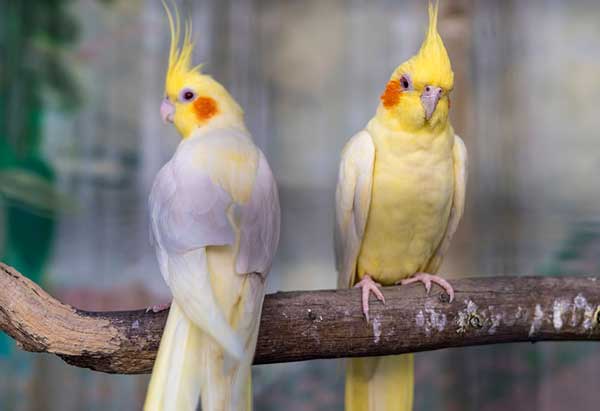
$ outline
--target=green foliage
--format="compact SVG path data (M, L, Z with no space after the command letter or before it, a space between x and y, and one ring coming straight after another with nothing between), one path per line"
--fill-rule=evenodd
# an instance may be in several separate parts
M51 96L64 108L75 108L80 100L77 87L69 71L68 47L75 43L79 30L75 20L68 10L70 1L60 0L40 0L36 1L0 0L0 100L0 214L3 231L0 240L0 259L38 282L42 280L45 266L50 254L55 225L56 208L64 202L53 188L54 172L40 153L44 104L48 103L46 97ZM0 353L8 353L10 346L6 338L0 338Z
M44 107L48 102L46 96L52 95L63 107L75 107L79 101L78 89L69 70L69 48L77 39L79 30L76 21L69 11L70 0L51 0L28 2L13 0L0 0L0 14L0 197L3 215L4 236L0 253L2 260L14 266L35 280L40 280L51 246L55 223L54 219L57 209L64 202L54 190L54 173L40 153Z
M79 31L77 24L67 7L71 1L52 0L28 2L1 0L3 12L0 16L0 52L2 64L0 71L0 101L3 117L7 115L6 107L11 104L24 103L39 105L44 92L51 91L60 97L62 105L75 106L79 98L76 87L68 68L68 49L77 39Z

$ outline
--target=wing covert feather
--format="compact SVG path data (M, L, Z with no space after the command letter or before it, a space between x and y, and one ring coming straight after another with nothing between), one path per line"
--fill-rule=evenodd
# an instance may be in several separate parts
M277 187L272 173L264 154L260 152L257 171L251 198L248 203L240 207L241 218L240 225L240 239L239 250L236 262L236 272L241 273L257 272L266 275L270 269L274 255L278 246L280 227L280 207Z
M235 235L228 218L227 211L232 202L231 196L220 186L211 180L210 169L199 167L195 160L202 143L197 137L182 141L171 160L161 169L156 178L150 195L149 204L151 215L151 229L153 238L159 247L169 252L180 253L211 245L232 245L235 240Z
M236 273L243 274L256 271L266 275L271 265L279 237L279 203L275 181L264 155L253 143L249 135L239 130L220 129L209 131L205 134L191 137L181 143L173 157L161 170L156 177L149 200L151 220L151 233L162 274L179 304L187 316L203 330L214 337L234 358L240 358L243 345L230 326L217 302L210 279L211 275L206 264L206 247L227 245L234 246L239 238L239 248L235 260Z
M334 239L335 244L336 266L338 273L338 287L347 288L353 286L357 259L360 250L370 207L375 149L372 139L368 132L363 130L350 139L342 152L336 191L336 223Z
M251 272L268 273L279 241L280 210L277 186L271 170L263 153L253 144L248 136L240 135L241 131L219 130L210 135L192 138L181 143L173 158L163 167L157 176L150 197L152 239L162 251L180 253L207 246L234 245L238 230L240 234L240 244L236 264L237 271L241 274ZM229 146L232 160L231 168L222 164L229 159L225 154L224 140ZM225 161L217 161L207 152L212 150L222 154ZM239 158L245 156L254 160L240 166ZM241 193L250 192L246 202ZM230 210L240 218L231 218ZM166 280L169 273L162 271ZM198 162L200 152L203 162ZM159 254L159 261L165 257ZM243 187L250 185L250 190Z

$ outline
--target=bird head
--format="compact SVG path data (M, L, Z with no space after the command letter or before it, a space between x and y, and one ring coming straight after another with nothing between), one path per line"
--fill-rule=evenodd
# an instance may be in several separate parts
M434 7L430 1L428 9L429 15L429 26L424 40L418 53L396 68L391 77L381 98L380 111L389 123L400 129L412 132L438 130L447 127L450 104L449 96L454 84L454 76L448 55L442 40L437 30L438 8L437 1Z
M243 111L223 86L211 77L201 72L201 65L191 66L191 60L194 44L191 39L192 35L191 23L186 22L184 30L183 43L179 46L179 41L181 34L180 16L176 7L174 16L163 1L170 27L171 39L168 65L165 82L165 94L160 107L161 117L165 123L173 123L183 138L187 138L197 129L218 122L238 122L242 119Z

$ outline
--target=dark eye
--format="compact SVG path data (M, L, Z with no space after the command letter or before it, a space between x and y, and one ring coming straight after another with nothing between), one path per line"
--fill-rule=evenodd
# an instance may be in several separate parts
M400 78L400 82L402 86L403 89L406 90L412 89L412 84L411 80L409 76L405 74Z
M183 89L180 93L180 101L185 102L189 102L195 99L195 94L192 90L188 89Z

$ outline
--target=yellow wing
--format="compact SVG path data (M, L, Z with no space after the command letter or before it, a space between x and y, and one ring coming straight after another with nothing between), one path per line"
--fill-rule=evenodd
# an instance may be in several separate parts
M336 224L334 237L336 261L336 268L338 272L338 288L350 288L355 282L356 263L362 243L370 206L373 177L373 169L375 158L375 146L369 133L363 130L350 139L344 148L342 154L336 191Z
M427 267L426 271L430 273L435 273L437 272L448 249L452 238L456 231L463 214L464 210L467 179L468 164L467 151L464 143L460 137L455 135L453 150L454 170L454 193L452 206L445 234L440 244L431 259Z

